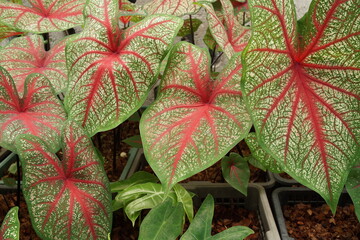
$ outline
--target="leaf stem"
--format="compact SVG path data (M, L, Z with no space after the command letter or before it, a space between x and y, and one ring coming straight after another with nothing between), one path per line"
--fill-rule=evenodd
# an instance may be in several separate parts
M43 33L42 35L44 39L44 45L45 51L49 51L50 49L50 44L49 33Z
M68 35L72 35L76 33L74 28L69 28L71 29L66 30L66 34Z
M17 171L17 206L20 207L20 162L19 157L20 156L16 155L16 159Z
M189 15L190 24L191 34L191 43L195 45L194 29L193 26L192 17L193 16Z

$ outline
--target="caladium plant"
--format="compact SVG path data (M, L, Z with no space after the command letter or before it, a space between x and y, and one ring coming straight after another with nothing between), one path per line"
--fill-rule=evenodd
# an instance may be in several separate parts
M193 14L200 10L200 6L194 3L198 2L195 0L154 0L144 5L144 9L149 15L156 14L168 14L176 16L181 16L189 14Z
M19 208L17 207L12 207L8 212L2 222L2 224L0 228L0 239L7 240L19 240L20 232L20 223L18 217L18 212Z
M36 73L28 76L25 81L23 97L20 98L15 86L14 82L9 74L4 68L0 67L0 146L10 150L16 152L17 150L14 144L16 139L19 135L28 133L39 137L45 141L53 151L57 151L60 147L60 134L63 123L66 117L64 109L61 102L56 96L49 82L45 76Z
M358 160L355 165L352 169L347 180L346 187L346 188L354 203L356 215L360 222L360 219L360 172L360 158L358 158Z
M170 44L181 26L183 20L174 16L152 15L124 31L118 26L118 0L106 0L101 2L101 6L98 2L88 2L85 13L86 20L85 27L78 39L68 45L67 52L67 59L70 70L70 81L65 103L69 117L81 123L91 136L98 132L110 129L118 125L132 115L144 102L151 87L154 83L158 74L159 65Z
M15 82L18 93L22 94L26 77L32 73L41 73L46 76L51 83L56 93L60 93L64 91L67 84L67 71L65 57L65 46L67 39L62 40L49 51L45 51L43 37L38 35L34 35L30 36L26 36L13 39L12 41L1 50L0 59L0 65L6 69L10 74Z
M29 210L33 226L39 236L43 239L106 239L111 230L112 215L111 206L111 195L109 189L109 183L100 159L85 131L74 122L67 121L63 129L63 139L62 143L63 157L60 161L55 153L48 147L46 143L37 137L32 135L27 135L19 136L16 143L23 168L23 191Z
M297 180L321 194L334 211L348 174L359 153L359 140L360 98L359 94L360 52L360 26L357 22L360 12L357 1L352 0L336 1L323 0L313 1L307 14L297 23L293 0L249 0L252 23L252 37L243 55L244 69L242 89L255 127L259 143L269 150L281 168Z
M25 6L21 4L11 2L3 1L0 2L0 14L1 18L0 22L13 28L27 32L40 33L64 30L76 26L81 25L83 20L82 13L86 0L28 0L30 6Z
M162 183L170 188L178 182L212 165L220 159L246 135L252 125L242 100L242 95L240 90L241 66L239 54L234 57L230 63L214 81L210 76L210 57L206 51L189 43L179 42L169 54L168 64L164 73L157 99L145 112L141 118L140 129L145 155L150 165L157 175Z

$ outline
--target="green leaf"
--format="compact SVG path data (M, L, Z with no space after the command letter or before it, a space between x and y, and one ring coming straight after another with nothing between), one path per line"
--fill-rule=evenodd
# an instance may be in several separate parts
M159 93L155 102L149 106L142 116L140 123L140 130L145 154L148 162L162 183L169 189L178 182L191 176L205 169L221 159L234 146L245 137L251 126L251 122L243 102L240 87L241 69L240 54L236 55L223 70L215 80L210 77L210 57L207 50L199 48L189 43L181 42L174 46L170 53L167 67L159 87Z
M67 121L63 129L63 159L59 160L56 154L49 149L43 140L31 135L23 135L17 138L16 144L22 164L23 176L23 191L30 215L32 223L32 225L40 238L45 240L62 239L107 239L107 235L111 230L112 217L111 204L111 196L108 179L99 158L96 153L90 139L79 125L72 121Z
M158 181L158 178L152 174L144 171L139 171L137 172L136 172L129 178L121 181L113 182L110 184L111 192L113 193L122 191L130 187L134 186L138 184L146 183L150 182L155 183Z
M191 34L192 30L191 29L191 22L192 22L193 33L194 32L196 32L201 24L202 24L202 21L198 19L194 18L193 17L191 21L189 20L191 19L185 19L183 25L180 29L177 35L181 37L184 37L190 34Z
M157 79L158 71L162 60L182 24L183 20L174 16L162 15L152 15L124 30L120 29L118 18L118 0L106 0L98 2L90 0L84 13L86 18L84 30L80 33L78 38L67 46L66 51L69 70L69 86L65 101L65 107L69 113L69 117L82 124L90 136L100 131L104 131L114 128L131 116L144 103L151 88Z
M132 147L138 148L142 148L142 144L141 137L140 135L137 135L130 137L123 140L122 142L124 142L131 146Z
M217 44L211 33L210 29L208 28L203 38L203 40L206 45L209 49L214 50L217 45ZM219 47L218 46L217 51L221 51L221 48Z
M264 171L269 170L276 173L282 172L282 171L280 167L277 163L275 158L274 158L266 151L260 145L254 132L250 132L245 139L246 142L251 152L252 159L251 157L249 161L249 162L256 167L262 169L261 165L262 167L263 165Z
M18 217L18 212L19 208L17 207L12 207L8 212L2 222L2 224L0 230L0 239L9 240L19 240L20 234L20 223Z
M293 0L249 0L251 15L252 37L243 55L244 71L242 82L242 88L248 109L253 121L260 146L270 153L282 169L302 184L316 191L323 197L334 212L350 170L357 159L360 147L359 121L360 117L360 60L360 25L357 24L360 12L357 0L321 0L313 1L306 16L297 24L295 7Z
M4 177L0 179L4 182L4 185L12 187L16 186L16 180L14 178L10 177Z
M355 210L357 217L359 220L360 222L360 157L358 161L355 165L350 172L350 173L347 180L346 187L347 191L351 197L352 200L355 208Z
M211 238L211 230L212 222L214 211L214 200L212 196L208 195L203 202L189 227L187 231L182 235L181 240L206 240Z
M17 170L18 170L17 167L17 163L15 163L17 162L13 163L9 166L8 171L8 172L12 174L16 174Z
M245 158L241 157L239 154L235 153L230 153L230 156L225 156L221 161L222 172L225 179L230 185L242 193L246 196L247 194L247 189L250 176L250 170L247 162Z
M144 10L149 14L147 15L160 14L165 14L177 16L189 15L194 14L199 11L200 7L198 4L193 4L197 1L195 0L153 0L143 6Z
M254 231L247 227L243 226L234 226L221 232L213 236L210 240L240 240L244 239L248 236L254 233Z
M151 210L144 219L140 227L139 240L162 239L176 239L180 234L182 230L182 224L184 215L184 211L181 203L176 203L174 207L172 199L167 199L162 203Z
M173 188L177 198L177 202L178 202L182 203L182 205L189 221L191 223L193 219L194 214L192 197L190 193L182 186L180 184L176 184Z

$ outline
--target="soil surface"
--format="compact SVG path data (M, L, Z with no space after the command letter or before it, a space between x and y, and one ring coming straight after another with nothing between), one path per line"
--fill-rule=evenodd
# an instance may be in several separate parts
M355 215L354 209L354 205L338 206L334 217L328 205L324 204L320 206L315 207L310 204L299 203L293 206L285 205L283 209L287 230L289 235L297 240L351 240L360 240L360 224Z

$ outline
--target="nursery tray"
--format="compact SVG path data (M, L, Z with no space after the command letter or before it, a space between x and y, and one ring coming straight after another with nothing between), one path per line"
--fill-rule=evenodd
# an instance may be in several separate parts
M129 176L130 176L136 172L141 170L148 164L145 157L143 150L144 149L139 149L131 167L129 171L128 177ZM267 181L265 182L255 182L251 184L256 184L261 186L265 188L265 190L271 189L275 184L275 182L276 182L272 172L267 171L266 173L266 177ZM205 182L213 184L219 184L217 183L213 183L209 181L194 181L197 182Z
M195 207L199 207L207 195L210 194L214 197L215 204L225 205L229 205L233 204L244 208L256 212L258 216L260 224L260 233L261 239L268 240L280 240L279 232L278 232L275 221L273 217L266 193L263 187L256 184L250 183L248 187L248 192L247 197L226 183L222 183L214 184L202 181L196 182L190 182L182 184L187 190L196 194L193 199Z
M283 186L289 186L298 185L302 185L299 182L294 179L288 179L283 177L278 173L273 173L273 176L277 183L278 183Z
M11 164L15 163L16 161L16 154L12 152L7 156L7 157L0 162L0 180L7 172L7 171ZM0 185L3 185L4 183L1 179L0 181Z
M293 188L291 187L282 187L275 189L272 193L272 199L274 208L274 212L277 222L277 224L282 240L296 240L289 236L285 222L285 219L283 213L282 207L285 205L294 205L298 203L311 204L316 206L320 206L325 203L324 199L317 193L308 188L304 187ZM343 206L349 203L352 203L351 199L348 193L344 191L341 195L338 205Z

